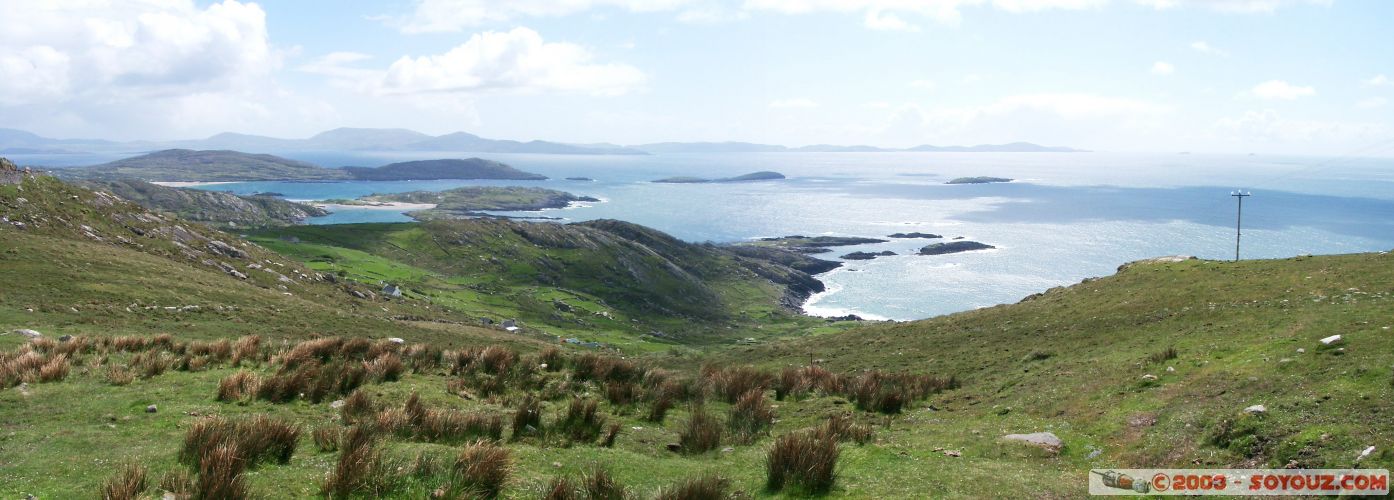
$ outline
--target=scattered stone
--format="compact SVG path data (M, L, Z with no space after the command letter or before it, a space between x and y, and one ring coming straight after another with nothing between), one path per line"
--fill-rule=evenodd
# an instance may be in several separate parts
M734 451L734 448L732 447L726 447L721 450L724 453L729 453Z
M1098 448L1091 447L1091 451L1086 458L1091 460L1096 458L1101 455L1103 450Z
M146 406L145 411L147 413L156 413L157 411L157 405L153 404Z
M1017 441L1044 449L1053 453L1057 453L1065 444L1059 437L1050 432L1039 432L1027 434L1011 434L1003 436L1002 439L1010 441Z
M1333 335L1319 340L1322 345L1333 345L1342 342L1343 339L1341 335Z
M955 450L946 450L942 453L947 456L956 458L961 456L962 455L961 451Z
M342 399L338 399L330 403L329 407L336 410L341 408L346 405L346 401Z
M1150 374L1145 374L1141 377L1143 380L1150 381L1157 381L1158 377L1154 375Z
M58 340L61 342L67 342L71 340L72 340L73 336L71 335L61 335Z
M1372 454L1376 450L1376 446L1372 445L1362 451L1356 459L1357 463L1358 462L1366 458Z
M367 296L361 292L357 290L352 290L351 293L354 296L360 299L367 299Z
M1257 404L1248 407L1244 409L1244 413L1255 414L1263 414L1267 412L1266 406L1261 404Z
M29 329L19 329L14 331L14 333L21 335L29 339L32 339L42 337L41 333L35 330Z
M1169 366L1167 367L1166 368L1166 372L1170 373L1176 371L1174 367L1170 366Z
M666 445L666 449L671 452L677 452L681 451L681 445L677 443L670 443Z
M1305 349L1306 348L1299 348L1295 351L1300 354L1307 352L1305 350Z
M389 343L398 344L405 344L406 341L404 339L395 337L392 337L387 339Z
M555 468L560 468L564 465L559 462L553 462L552 465Z

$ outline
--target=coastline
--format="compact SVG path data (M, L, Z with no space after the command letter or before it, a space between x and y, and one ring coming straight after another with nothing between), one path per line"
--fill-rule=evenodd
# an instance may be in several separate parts
M230 184L238 183L243 181L152 181L151 184L153 184L168 187L183 188L204 186Z
M408 212L413 211L433 209L437 204L423 203L389 202L379 202L359 204L348 204L320 203L312 201L303 201L316 207L331 211L363 209L370 210L388 210Z

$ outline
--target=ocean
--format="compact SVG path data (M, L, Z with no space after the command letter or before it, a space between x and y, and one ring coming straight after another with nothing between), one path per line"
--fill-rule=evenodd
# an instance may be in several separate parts
M856 315L877 319L910 320L1016 301L1029 294L1114 272L1121 263L1163 255L1190 255L1212 259L1234 258L1236 201L1229 193L1238 188L1254 194L1244 200L1242 254L1245 259L1391 250L1394 246L1394 159L1285 157L1248 155L1077 153L722 153L633 156L526 155L457 153L332 152L281 155L327 166L372 166L412 159L481 156L553 178L545 181L259 182L208 185L201 188L241 193L277 192L297 201L474 185L520 185L553 188L603 200L563 209L502 215L558 217L564 222L611 218L652 226L688 241L725 243L790 234L859 236L889 239L887 243L840 247L819 257L833 259L848 252L894 250L898 255L851 262L819 277L829 289L811 298L804 307L811 315ZM649 181L676 175L724 177L762 170L781 171L788 180L742 183L662 184ZM320 224L410 220L392 210L352 209L308 221ZM920 246L957 237L994 245L997 249L936 256L914 255ZM24 165L78 164L71 156L16 155L13 159ZM966 176L996 176L1016 179L1002 184L945 185L946 180ZM919 231L944 235L944 240L884 238L891 233ZM112 159L82 157L83 164ZM590 177L595 181L569 181L565 177Z

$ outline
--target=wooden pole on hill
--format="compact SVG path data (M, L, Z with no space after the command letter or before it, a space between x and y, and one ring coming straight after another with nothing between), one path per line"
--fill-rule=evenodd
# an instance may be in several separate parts
M1238 204L1237 208L1236 227L1236 238L1235 261L1240 260L1240 245L1242 221L1242 203L1244 198L1253 195L1240 190L1236 190L1231 193L1231 196L1236 197Z

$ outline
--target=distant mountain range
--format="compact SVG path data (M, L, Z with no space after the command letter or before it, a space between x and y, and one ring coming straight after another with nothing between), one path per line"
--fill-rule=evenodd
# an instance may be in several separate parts
M173 141L142 141L118 142L95 139L52 139L21 130L0 128L0 150L13 154L58 154L88 152L139 152L172 149L207 150L232 150L265 153L278 153L316 151L396 151L502 153L582 155L635 155L677 153L785 152L1079 152L1083 151L1066 147L1052 147L1023 142L994 145L959 146L939 146L925 145L901 149L860 145L846 146L822 144L797 147L739 142L668 142L626 146L605 143L589 144L572 144L539 140L523 141L490 139L464 132L434 136L406 129L338 128L303 139L288 139L236 133L221 133L204 139Z
M427 160L395 163L373 168L363 167L325 168L309 163L266 154L252 154L226 150L205 150L169 149L93 166L55 169L53 173L63 178L96 181L107 181L133 179L151 182L220 182L297 180L304 181L363 180L501 179L510 180L546 180L547 176L521 171L500 162L478 158Z

